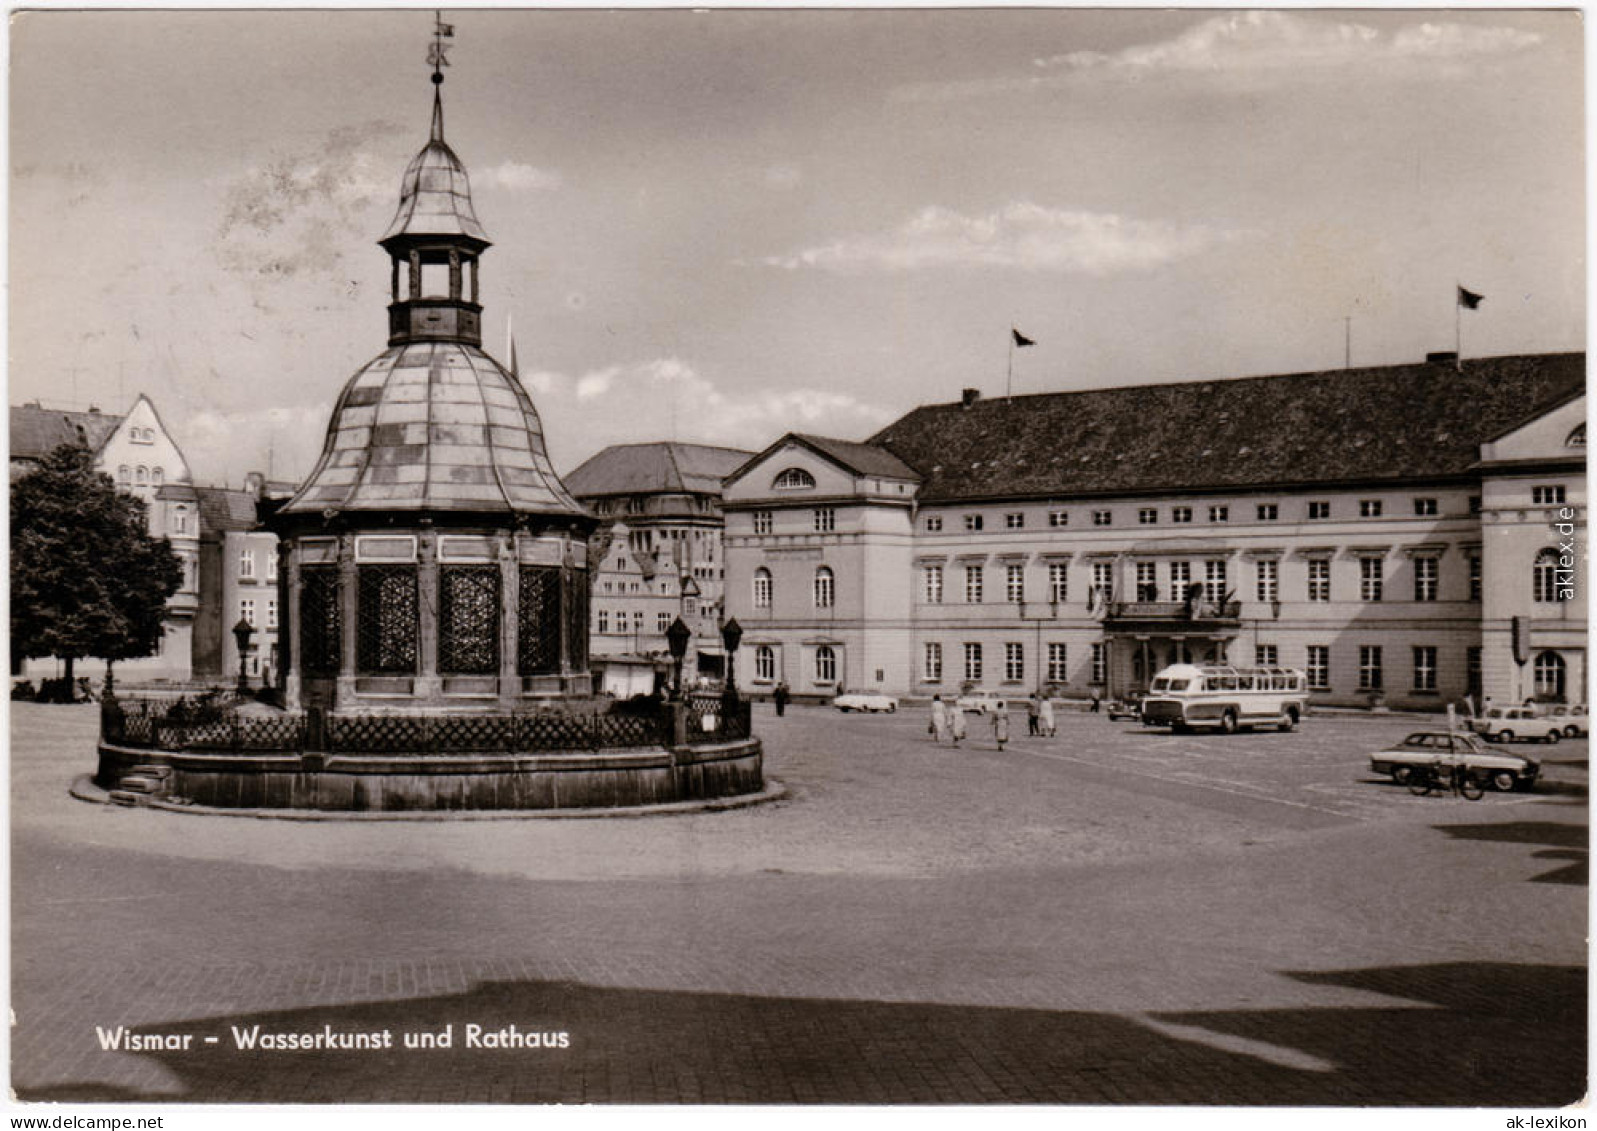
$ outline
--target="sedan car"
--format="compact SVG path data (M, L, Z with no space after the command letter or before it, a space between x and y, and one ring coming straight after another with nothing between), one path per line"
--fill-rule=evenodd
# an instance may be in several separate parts
M1406 783L1416 767L1433 768L1449 768L1461 764L1479 776L1485 776L1496 790L1530 789L1539 774L1540 764L1535 760L1488 745L1474 734L1432 731L1414 733L1397 743L1370 756L1371 772L1390 775L1398 784Z
M1526 707L1491 707L1484 714L1474 719L1471 724L1474 730L1489 741L1509 742L1518 739L1529 740L1533 739L1553 743L1558 742L1564 735L1563 725L1557 720L1537 714L1533 709Z
M835 697L832 704L841 712L859 711L866 712L896 712L898 705L898 700L890 695L850 692Z
M1112 721L1127 719L1142 721L1142 701L1145 696L1140 692L1133 692L1122 698L1110 699L1105 706L1107 717Z
M1007 712L1007 700L1000 692L989 690L976 690L960 696L956 700L954 705L956 709L966 712L975 712L987 714Z
M1548 710L1547 717L1560 727L1564 738L1578 738L1589 734L1589 720L1587 707L1583 704L1575 705L1555 705Z

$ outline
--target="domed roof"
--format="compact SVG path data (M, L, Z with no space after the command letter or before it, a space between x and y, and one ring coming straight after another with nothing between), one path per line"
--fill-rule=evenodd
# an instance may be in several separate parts
M412 160L404 173L398 210L380 244L402 236L432 236L466 237L486 247L490 242L475 215L465 166L443 139L441 102L436 99L430 141Z
M320 514L325 511L504 512L586 516L586 511L571 496L549 463L540 420L531 399L515 377L477 347L464 342L422 341L391 347L356 373L347 383L333 412L320 461L295 496L279 511L283 514Z

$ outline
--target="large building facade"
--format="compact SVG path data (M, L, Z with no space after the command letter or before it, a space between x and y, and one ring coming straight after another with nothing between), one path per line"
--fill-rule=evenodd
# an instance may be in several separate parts
M966 688L1114 695L1142 688L1162 666L1184 660L1291 666L1306 672L1315 703L1428 708L1463 699L1583 701L1587 676L1584 354L1467 360L1259 378L1108 389L922 406L861 444L790 434L739 468L725 484L727 608L746 630L738 682L756 693L785 680L796 693L825 696L846 688L945 697Z

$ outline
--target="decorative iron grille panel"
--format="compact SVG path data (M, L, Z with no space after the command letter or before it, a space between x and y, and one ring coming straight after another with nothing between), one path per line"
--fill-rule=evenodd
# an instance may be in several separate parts
M684 705L687 713L686 736L690 744L741 740L749 738L752 732L752 704L745 700L738 700L729 711L722 709L727 705L720 698L690 697Z
M439 671L448 674L497 675L499 662L500 575L498 566L445 566L440 571Z
M523 676L557 673L560 669L560 571L558 567L522 565L519 570L518 649L518 673Z
M564 573L569 588L565 609L567 622L566 637L571 670L579 672L588 670L589 577L586 570L570 569Z
M362 566L359 570L358 659L360 672L367 674L413 674L417 669L418 645L418 613L417 572L415 566Z
M341 607L338 588L338 569L333 566L304 566L300 572L300 623L301 669L304 674L314 676L337 675L341 665Z

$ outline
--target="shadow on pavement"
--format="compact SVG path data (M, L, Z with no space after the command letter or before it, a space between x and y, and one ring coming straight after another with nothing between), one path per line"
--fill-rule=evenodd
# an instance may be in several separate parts
M140 1025L142 1033L195 1033L193 1052L106 1053L100 1080L39 1087L14 1079L18 1096L31 1101L642 1103L987 1103L1281 1105L1557 1106L1585 1094L1586 974L1578 967L1463 963L1291 974L1306 983L1355 988L1424 1004L1165 1014L1144 1017L1101 1013L600 988L567 982L485 982L462 994ZM239 1052L231 1032L256 1027L275 1033L392 1033L389 1051ZM467 1048L467 1025L489 1032L569 1033L569 1047ZM404 1031L438 1031L450 1026L453 1048L401 1048ZM177 1094L154 1094L106 1080L148 1080L156 1075L176 1082ZM15 1032L14 1054L26 1059L27 1018Z
M1447 825L1434 827L1454 838L1493 842L1548 846L1546 850L1534 853L1532 858L1569 861L1566 865L1531 878L1530 882L1584 885L1589 884L1589 831L1585 828L1568 824L1543 821L1521 821L1501 824Z

